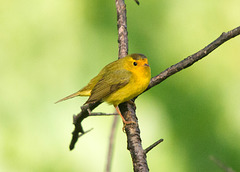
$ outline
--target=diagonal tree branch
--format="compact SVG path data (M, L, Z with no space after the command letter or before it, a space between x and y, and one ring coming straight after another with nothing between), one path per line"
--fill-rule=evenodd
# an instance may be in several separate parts
M163 142L163 139L159 139L159 140L155 142L144 150L145 154L146 154L155 147L162 142Z
M227 32L228 33L223 32L217 39L204 48L194 54L189 56L183 60L176 64L170 67L162 72L158 75L152 78L148 87L145 91L157 85L169 77L178 72L188 67L189 67L199 60L200 60L209 54L221 45L231 39L239 35L240 33L240 26L236 28Z

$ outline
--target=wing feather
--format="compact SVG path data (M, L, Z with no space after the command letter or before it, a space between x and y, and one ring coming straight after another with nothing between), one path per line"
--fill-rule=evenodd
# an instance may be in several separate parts
M99 101L102 101L102 99L108 96L112 93L123 87L129 83L131 76L132 75L130 71L124 70L117 70L110 73L106 73L98 82L92 90L91 95L85 104L91 103Z

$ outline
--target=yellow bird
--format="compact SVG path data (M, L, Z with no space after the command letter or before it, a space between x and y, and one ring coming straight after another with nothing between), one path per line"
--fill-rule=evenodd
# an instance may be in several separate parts
M78 96L89 96L88 100L84 103L87 104L92 103L100 101L102 102L106 102L113 105L116 109L118 113L121 117L125 125L136 122L131 121L126 121L123 117L118 107L119 104L128 101L142 93L148 86L151 78L151 71L148 62L147 58L142 54L132 54L125 57L115 61L105 66L96 77L93 78L88 84L88 85L76 92L56 102L57 103L61 101L69 99Z

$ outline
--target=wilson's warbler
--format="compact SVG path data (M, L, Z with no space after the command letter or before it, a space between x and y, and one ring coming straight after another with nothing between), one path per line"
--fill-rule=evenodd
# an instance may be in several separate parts
M114 106L121 117L125 125L136 122L131 121L126 121L123 117L118 107L119 104L128 101L142 93L148 86L150 81L151 75L151 71L148 62L147 58L142 54L132 54L125 57L115 61L107 65L101 70L99 74L90 81L87 86L76 92L56 102L57 103L61 101L69 99L78 96L89 96L88 100L84 103L87 104L92 103L100 101L102 102L106 102Z

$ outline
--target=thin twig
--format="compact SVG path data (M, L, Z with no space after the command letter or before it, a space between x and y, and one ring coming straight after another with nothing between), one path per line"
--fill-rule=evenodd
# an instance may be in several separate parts
M113 123L112 122L111 132L109 140L108 152L107 161L106 168L106 172L110 172L111 168L112 160L113 150L115 138L116 128L118 120L119 119L118 116L114 116Z
M137 0L134 1L138 4L136 5L140 5L140 2Z
M118 114L116 113L103 113L99 112L97 113L91 113L89 116L89 117L94 116L118 116Z
M69 147L70 150L73 150L75 146L75 143L78 141L79 137L79 133L80 133L84 134L85 132L84 131L81 123L83 120L84 119L89 116L88 109L92 110L91 111L99 105L101 104L101 102L98 102L90 104L83 106L85 107L81 107L82 111L77 115L74 115L73 118L73 123L75 127L73 132L72 133L72 137Z
M85 134L91 131L92 130L94 129L92 128L88 130L83 133L82 133L77 137L79 138Z
M162 139L160 139L148 147L144 150L145 154L146 154L155 147L159 144L165 140Z

